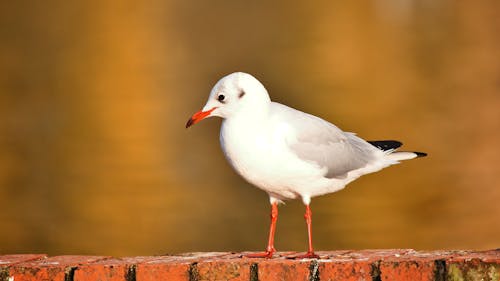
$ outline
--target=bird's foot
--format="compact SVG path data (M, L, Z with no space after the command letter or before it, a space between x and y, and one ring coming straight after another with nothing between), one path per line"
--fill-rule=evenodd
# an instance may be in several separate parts
M275 251L275 249L269 249L264 252L254 253L253 253L245 255L245 257L250 258L272 258L273 255Z
M306 253L301 255L297 255L287 256L288 259L318 259L321 257L313 252L308 252Z

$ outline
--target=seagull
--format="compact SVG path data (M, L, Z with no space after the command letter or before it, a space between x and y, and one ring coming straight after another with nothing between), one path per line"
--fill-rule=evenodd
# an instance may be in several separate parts
M304 217L306 221L308 236L308 252L295 258L318 258L314 251L312 241L312 212L310 206L311 198L339 191L349 183L363 175L375 172L404 160L427 156L422 152L395 151L403 144L394 140L366 141L352 133L343 131L333 124L318 117L272 101L264 85L251 75L243 72L235 72L220 79L213 88L204 107L190 118L186 124L187 128L206 118L215 116L223 119L220 131L220 144L226 158L235 171L247 181L268 194L271 206L271 221L266 251L247 255L253 258L271 258L275 252L274 237L278 215L278 204L286 200L301 199L306 208Z

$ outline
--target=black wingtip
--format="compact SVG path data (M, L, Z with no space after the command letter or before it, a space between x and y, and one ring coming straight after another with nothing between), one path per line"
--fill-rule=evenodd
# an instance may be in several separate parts
M421 152L414 152L417 156L418 157L423 157L427 156L427 153Z
M367 142L381 150L386 151L392 149L396 149L402 146L402 142L394 140L382 140L378 141L369 141Z

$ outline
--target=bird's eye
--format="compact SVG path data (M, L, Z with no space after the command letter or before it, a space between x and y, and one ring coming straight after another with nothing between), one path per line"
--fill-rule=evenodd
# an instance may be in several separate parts
M218 96L218 101L223 102L225 98L225 96L221 94Z
M245 95L245 91L241 90L241 92L240 92L238 97L241 98Z

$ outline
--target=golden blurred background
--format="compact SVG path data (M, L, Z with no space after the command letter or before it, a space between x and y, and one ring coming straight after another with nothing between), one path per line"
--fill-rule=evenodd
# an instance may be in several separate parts
M234 71L250 72L264 83L273 99L319 116L366 139L399 139L407 149L429 152L427 158L407 162L357 180L339 193L312 199L314 241L317 250L389 248L441 249L446 248L497 248L500 244L500 1L424 1L402 0L346 1L156 1L61 1L17 1L0 3L0 253L96 254L109 255L147 255L194 251L230 251L263 250L267 241L269 205L267 195L245 182L233 172L220 151L218 137L220 120L209 119L185 131L185 121L204 105L210 89L219 78ZM292 201L280 207L276 241L277 250L306 251L306 232L301 201Z

